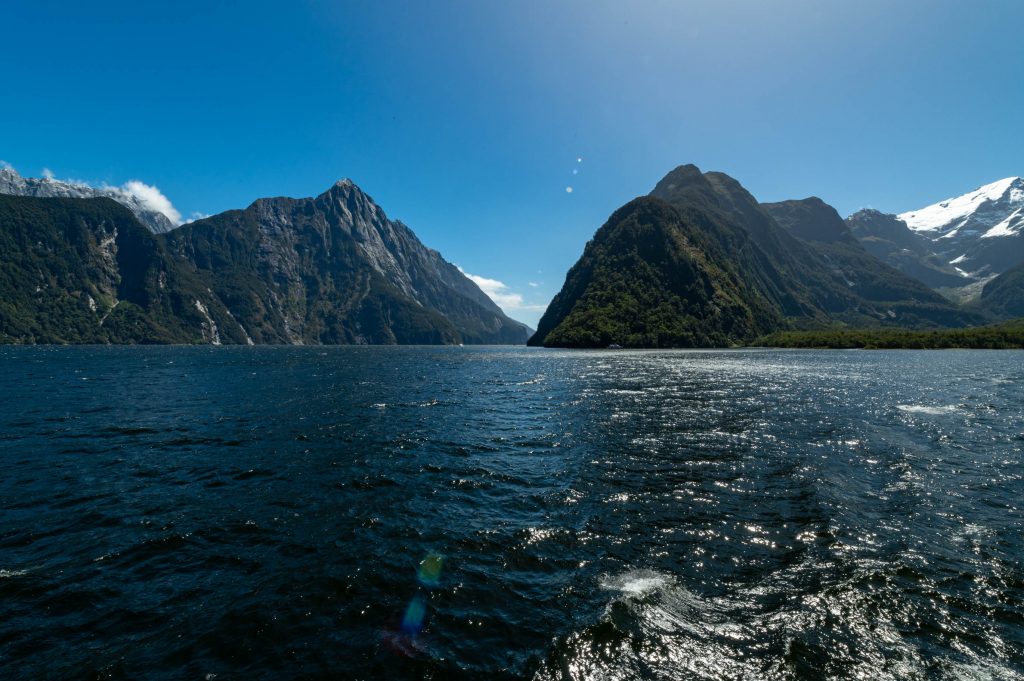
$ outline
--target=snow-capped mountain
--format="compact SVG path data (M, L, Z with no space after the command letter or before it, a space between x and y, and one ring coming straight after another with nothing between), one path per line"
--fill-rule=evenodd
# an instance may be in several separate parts
M983 186L969 193L916 210L909 211L896 216L912 230L930 241L934 250L948 262L962 272L982 276L1001 273L1024 260L1024 178L1010 177Z
M180 225L180 216L167 199L156 188L137 181L132 181L120 187L107 186L95 187L85 183L64 181L51 178L29 178L23 177L11 167L0 167L0 194L49 198L85 198L106 197L111 198L129 208L142 223L155 233L165 233Z

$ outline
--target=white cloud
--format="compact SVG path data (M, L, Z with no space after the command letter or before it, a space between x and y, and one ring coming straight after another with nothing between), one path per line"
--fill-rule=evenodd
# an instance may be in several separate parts
M149 210L161 213L176 225L182 224L182 218L180 213L166 196L155 186L146 184L138 180L130 180L120 187L118 189L136 198L143 206Z
M83 180L73 179L66 179L61 181L69 184L101 190L116 199L120 196L126 199L133 199L146 210L161 213L176 226L183 224L182 216L172 203L156 186L147 184L139 180L131 180L119 186L110 185L106 183L97 185ZM56 180L55 175L50 169L43 167L41 175L48 180ZM191 220L209 216L198 213L193 213ZM0 168L14 169L4 161L0 161Z
M190 215L188 219L184 221L184 225L192 222L210 217L210 214L203 213L198 211L193 211Z
M469 273L459 267L460 272L472 281L507 314L512 314L518 312L540 312L546 309L547 305L529 304L525 302L524 298L521 294L511 291L505 283L498 280Z
M537 282L536 282L531 281L527 284L531 287L535 288L540 286L541 284Z
M16 172L14 167L9 163L1 159L0 160L0 169L7 170L15 171Z

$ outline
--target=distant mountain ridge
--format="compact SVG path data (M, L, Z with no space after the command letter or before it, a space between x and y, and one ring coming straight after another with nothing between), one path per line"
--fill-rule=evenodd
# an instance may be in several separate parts
M0 167L0 194L7 195L49 198L110 198L127 207L141 223L155 233L165 233L177 227L167 216L147 205L135 195L119 187L94 187L84 183L63 181L50 178L24 178L12 168Z
M887 264L933 288L956 287L971 283L974 279L969 274L959 271L936 252L927 238L910 230L905 223L896 216L871 209L863 209L845 219L851 233L868 252Z
M918 281L876 259L861 244L835 210L816 197L762 205L733 178L718 172L702 173L695 165L682 165L665 175L646 199L630 202L599 229L541 320L531 345L594 347L611 344L641 347L699 346L709 338L713 344L740 344L752 341L758 329L823 328L831 325L936 327L969 325L986 320L983 314L959 308ZM650 247L651 234L658 241L684 245L663 253ZM673 278L679 269L704 273L683 277L685 296ZM673 332L670 320L689 319L682 331ZM695 307L713 312L702 317L689 311ZM691 285L702 277L706 284L702 287Z
M1024 260L1024 178L1009 177L987 184L960 196L952 197L928 206L894 215L881 214L876 211L860 211L847 218L851 228L866 247L888 263L936 288L962 287L981 282L1005 272Z
M960 271L976 277L1003 273L1024 260L1024 178L1010 177L983 186L969 193L942 201L924 208L903 213L898 216L913 231L929 239L934 249Z
M388 219L381 208L350 181L341 181L318 197L260 199L244 210L235 210L185 225L164 234L154 234L139 223L127 208L107 198L89 199L0 196L0 243L5 253L0 276L0 342L356 344L525 343L529 329L508 317L470 280L433 250L425 247L405 225Z

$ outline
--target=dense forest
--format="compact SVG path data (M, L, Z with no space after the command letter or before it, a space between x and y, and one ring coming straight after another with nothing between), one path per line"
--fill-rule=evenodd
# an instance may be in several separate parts
M919 330L890 328L848 329L778 332L761 337L754 345L774 347L799 348L868 349L947 349L954 348L977 349L1024 349L1024 318L981 327L934 330Z

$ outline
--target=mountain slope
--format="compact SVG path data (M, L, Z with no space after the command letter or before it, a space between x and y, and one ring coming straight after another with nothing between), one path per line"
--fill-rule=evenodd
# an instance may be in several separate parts
M0 342L39 343L130 343L139 342L184 343L203 342L205 319L195 302L206 299L206 292L168 256L161 243L125 207L108 198L94 199L35 198L0 195L0 248L5 255L0 264Z
M912 326L974 323L976 317L961 311L921 285L887 268L860 248L834 209L818 199L774 204L772 210L796 232L791 233L735 179L718 172L701 173L693 166L680 166L658 183L651 195L664 197L678 207L708 211L719 217L714 235L750 282L781 307L783 314L798 326L810 327L839 322L859 326L884 324ZM748 236L758 248L735 249L742 241L734 236L737 231ZM810 238L797 238L800 233Z
M872 306L900 319L901 324L913 326L932 325L957 326L984 321L958 308L922 283L887 265L869 253L853 235L835 209L815 196L807 199L761 204L779 225L806 243L827 265L833 275L846 284L850 291L862 301L861 306Z
M897 217L906 223L910 229L928 239L934 250L948 262L967 273L978 276L1001 273L1024 261L1024 178L1010 177L988 184L961 196L951 198L923 208L902 213Z
M170 253L191 264L193 271L231 311L235 333L259 343L526 343L527 327L508 318L474 283L434 251L425 247L405 225L388 219L381 208L350 181L340 181L319 197L302 199L280 198L258 200L245 210L231 211L183 226L165 237Z
M315 199L259 199L247 209L227 212L156 236L141 225L128 209L109 199L70 199L0 196L0 244L5 255L0 271L0 338L1 342L78 343L249 343L335 344L352 343L525 343L529 330L508 317L471 281L436 252L423 246L407 226L388 220L381 209L352 183L345 181Z
M1008 270L986 284L982 291L979 302L981 308L1000 318L1009 318L1024 317L1024 261L1015 267Z
M25 196L44 198L110 198L127 207L136 217L141 222L154 233L166 233L177 226L162 213L153 209L145 204L135 195L121 188L115 187L96 188L82 183L66 182L48 178L24 178L11 168L0 168L0 194L6 195Z
M877 260L859 244L835 210L817 198L762 206L736 180L722 173L703 173L693 165L682 165L665 176L647 198L636 199L614 213L585 249L543 317L531 345L597 347L613 344L642 347L726 345L751 341L759 331L787 328L821 328L834 325L931 327L974 323L985 317L958 308L922 284Z
M801 244L778 228L750 195L737 183L723 174L703 173L694 165L684 165L676 168L659 181L649 196L663 199L692 219L706 226L706 233L734 262L753 287L778 307L786 317L805 320L810 324L825 323L828 318L825 306L842 307L841 301L832 299L821 290L816 291L806 285L801 275L806 268L800 261L799 254L807 250Z
M554 347L604 347L612 343L628 347L702 347L725 346L753 339L781 322L772 305L756 292L748 288L722 253L694 223L665 201L642 196L616 211L587 245L583 255L567 274L566 283L547 309L530 344Z
M850 231L867 251L883 262L920 281L932 288L958 287L970 284L974 279L965 273L959 272L934 251L928 239L912 230L895 215L885 214L873 209L864 209L846 218L846 224Z

